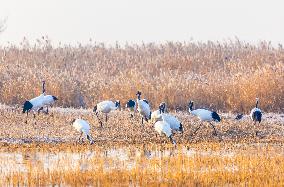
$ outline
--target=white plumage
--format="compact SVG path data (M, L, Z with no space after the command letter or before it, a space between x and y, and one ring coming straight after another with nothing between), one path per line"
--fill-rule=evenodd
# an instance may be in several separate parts
M213 112L205 109L199 109L193 110L193 101L190 101L189 104L189 112L193 115L197 116L200 120L201 122L205 121L209 122L209 123L213 129L214 129L214 135L217 135L217 132L214 125L211 123L210 122L214 121L219 122L221 121L221 119L219 115L214 111ZM201 126L201 123L200 125L192 134L196 133L197 131Z
M137 101L131 99L129 100L128 101L125 106L125 108L126 108L130 111L135 111L137 107L136 102ZM150 103L145 99L143 99L144 102L148 104Z
M178 131L183 132L183 128L181 122L174 116L170 114L160 114L162 115L162 119L168 123L169 123L172 130L174 130Z
M27 112L27 116L28 114L28 112L33 111L38 111L38 112L44 108L42 107L47 107L49 106L53 104L57 99L56 97L51 95L47 95L41 94L41 95L32 99L28 101L25 101L23 108L23 113ZM47 112L48 112L48 108L47 108Z
M206 121L210 122L212 121L216 121L220 122L220 120L221 120L219 115L214 111L213 112L205 109L198 109L194 110L192 109L193 107L193 101L190 101L189 104L189 112L193 115L197 116L201 121Z
M99 111L103 113L109 113L110 111L118 109L119 105L115 105L117 104L112 101L103 101L97 104L97 111Z
M154 115L156 114L152 115L151 116L151 120L155 122L158 121L163 121L167 122L170 126L172 130L183 132L183 127L180 121L174 116L170 114L161 113L163 114Z
M176 143L172 138L172 129L170 128L170 124L165 121L158 121L154 124L154 128L157 133L161 136L163 134L165 134L170 140L173 144L177 144Z
M72 124L75 129L79 132L80 132L79 142L82 135L83 133L86 137L90 142L90 144L93 144L94 142L92 136L90 134L90 126L88 122L82 119L74 119L73 121L72 119Z
M37 97L34 98L28 101L25 101L23 108L23 113L27 112L27 116L30 111L37 111L39 114L40 110L43 110L43 107L47 107L47 114L48 112L48 106L52 105L56 100L59 100L54 96L50 95L46 95L45 92L45 81L43 81L42 88L42 94ZM27 124L27 119L26 122Z
M168 137L172 135L172 134L171 130L172 131L169 124L165 121L157 121L154 125L155 130L160 134L158 135L160 135L164 134Z
M33 98L30 100L29 101L32 105L32 106L31 110L36 111L42 107L44 106L44 102L45 98L44 94L41 94L40 96Z
M147 119L151 118L149 117L151 113L149 104L148 104L142 100L138 100L137 98L138 107L137 109L139 113Z
M115 110L119 108L120 108L120 101L117 100L116 102L111 101L107 100L108 101L103 101L99 103L95 106L93 110L95 113L97 117L98 118L101 125L102 127L102 122L100 120L98 116L98 112L105 113L106 117L106 123L107 121L107 115L110 111Z
M180 121L174 116L170 114L166 113L164 113L165 105L165 103L161 103L159 107L159 110L154 111L151 115L151 120L155 122L158 121L165 121L169 124L171 129L174 130L178 131L183 132L183 127Z
M197 109L195 110L191 110L193 111L189 110L189 111L191 114L196 116L202 121L213 121L212 114L212 112L208 110L204 109Z
M150 107L148 103L141 99L141 93L139 90L136 95L137 95L137 110L140 114L142 117L142 123L143 125L143 120L144 118L147 122L151 117L151 112Z
M54 104L57 99L57 97L55 100L55 97L51 95L45 95L43 101L43 105L45 106L49 106Z
M155 121L159 121L158 120L161 116L162 112L159 110L155 110L155 111L151 113L151 120L155 122Z

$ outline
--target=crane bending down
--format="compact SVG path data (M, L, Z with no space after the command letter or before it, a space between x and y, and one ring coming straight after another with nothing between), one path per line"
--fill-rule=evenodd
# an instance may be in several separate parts
M156 123L155 121L154 128L155 130L161 137L164 133L166 136L167 137L168 137L172 144L176 145L176 141L174 139L173 141L172 135L173 137L172 130L170 127L170 124L165 121L157 121Z
M171 129L175 131L179 131L179 132L183 133L183 126L181 122L174 116L168 113L165 113L166 104L163 102L162 102L159 107L159 110L154 111L151 115L151 120L155 122L158 121L165 121L169 124Z
M204 109L199 109L193 110L193 101L190 101L189 104L189 112L193 115L197 116L201 122L199 126L191 135L195 134L200 128L202 124L202 122L207 121L213 129L214 130L213 135L217 136L217 132L215 126L211 123L212 121L219 122L221 121L221 119L217 112L213 111L214 112Z
M80 133L80 135L78 139L79 143L80 141L80 140L83 134L85 135L87 140L92 144L94 143L94 141L91 135L90 134L90 126L88 122L82 119L73 119L71 122L72 125L75 129L76 130ZM83 137L82 140L83 142Z
M105 120L107 123L108 117L108 113L119 108L120 108L120 101L118 100L114 102L112 101L106 100L108 101L103 101L99 103L94 107L93 111L97 117L101 126L101 128L103 124L101 120L99 119L98 112L105 113Z

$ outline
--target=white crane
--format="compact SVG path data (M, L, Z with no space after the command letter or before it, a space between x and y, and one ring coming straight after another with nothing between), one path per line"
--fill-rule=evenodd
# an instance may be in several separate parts
M45 90L45 81L43 81L42 88L42 92L44 95L43 105L46 107L47 107L46 113L48 114L48 107L53 105L58 98L52 95L46 95ZM41 110L43 110L43 108L44 107L40 108L38 112Z
M221 121L221 119L219 115L214 111L213 112L205 109L199 109L193 110L193 101L190 101L189 104L189 112L193 115L197 116L200 119L201 123L197 129L192 133L192 135L196 133L200 128L202 124L203 120L204 121L210 122L209 123L214 130L214 131L213 135L217 135L217 132L214 125L211 123L212 121L219 122Z
M148 123L148 119L152 118L151 117L151 112L150 108L149 103L148 103L141 99L141 93L139 90L136 94L137 98L137 109L140 114L142 117L142 126L143 124L143 119L145 119Z
M88 122L82 119L73 119L71 122L72 125L80 134L78 141L80 142L80 139L84 133L85 137L86 135L87 141L88 139L91 145L92 143L93 145L94 141L91 135L90 134L90 126ZM83 142L83 137L82 140Z
M172 131L171 127L170 129L170 124L165 121L157 121L156 123L155 121L154 127L155 131L159 133L159 134L161 137L163 133L164 134L167 135L165 136L169 138L172 144L176 145L175 139L174 141L172 137L173 136Z
M159 110L154 111L151 115L151 120L155 122L158 121L166 121L169 125L170 123L170 128L173 130L178 131L182 133L183 133L183 126L179 120L174 116L170 114L167 113L163 113L165 112L166 105L164 102L160 104L159 109Z
M254 122L255 125L257 121L258 122L260 123L262 118L262 112L258 107L259 102L259 98L256 98L256 103L255 107L251 110L250 116L251 118Z
M256 103L255 107L251 110L250 116L254 123L255 126L258 121L259 125L262 119L262 112L258 107L259 102L259 98L256 98ZM256 135L258 135L258 133L256 130Z
M28 117L28 113L31 111L37 111L39 113L46 105L47 109L47 113L48 111L48 106L52 105L58 98L52 95L46 95L45 92L45 81L43 81L42 86L42 94L37 97L34 98L30 100L26 101L25 102L23 106L23 113L27 113L27 117ZM26 119L25 123L27 123L27 119ZM34 116L35 118L35 113Z
M132 112L130 115L131 118L135 116L134 115L137 109L137 106L135 100L131 99L129 100L128 100L125 106L125 108L126 108L131 112ZM144 102L149 103L146 99L143 99Z
M42 94L39 96L30 100L31 104L33 104L32 110L36 111L36 109L39 114L40 110L43 110L43 107L47 107L47 114L48 112L48 106L50 106L55 103L56 100L58 100L58 98L52 95L46 95L45 90L46 92L45 87L45 81L42 81ZM28 103L27 105L29 105ZM27 108L29 108L28 106ZM27 111L26 109L25 111Z
M105 119L106 123L108 119L107 115L110 111L115 110L119 108L120 108L120 101L118 100L114 102L112 101L106 100L108 101L103 101L99 103L94 107L93 112L95 112L96 115L98 119L101 126L102 128L102 121L99 119L98 112L104 113L105 115Z
M183 126L181 122L174 116L170 114L163 113L153 119L155 121L165 121L169 124L171 129L175 131L179 131L179 132L183 133ZM151 119L152 121L152 118Z

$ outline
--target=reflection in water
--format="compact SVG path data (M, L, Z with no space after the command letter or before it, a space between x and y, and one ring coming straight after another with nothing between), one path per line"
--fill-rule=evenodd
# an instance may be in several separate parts
M156 147L149 149L145 146L141 147L122 147L102 150L91 151L91 150L80 152L66 152L62 151L56 152L35 152L37 151L29 152L0 152L0 170L2 176L17 172L23 173L35 169L39 169L45 172L58 170L62 171L79 169L81 171L91 170L96 169L102 165L104 170L120 169L121 168L130 170L134 168L138 160L143 159L160 159L164 157L176 157L181 154L185 157L192 157L196 154L206 156L212 155L213 154L223 156L233 156L234 152L222 152L198 151L186 147L182 147L178 149L172 148L166 148ZM93 164L97 161L100 161L100 164Z

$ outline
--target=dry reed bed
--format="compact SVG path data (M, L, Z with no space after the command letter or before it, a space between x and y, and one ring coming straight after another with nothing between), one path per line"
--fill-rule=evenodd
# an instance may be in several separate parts
M283 144L251 144L229 143L199 143L197 144L187 144L183 146L180 145L176 148L166 145L128 145L130 146L119 145L111 147L107 146L92 146L88 147L80 145L69 146L61 145L42 144L39 146L36 144L26 145L16 149L11 149L18 155L14 158L10 156L8 160L0 160L2 162L13 164L13 159L18 161L21 166L18 170L6 174L2 179L0 185L21 185L35 186L58 185L73 185L120 186L155 186L159 185L166 186L213 186L211 185L224 186L230 185L237 186L280 186L284 185L283 173L284 174ZM121 155L115 155L112 151L105 153L111 149L117 150L122 149ZM0 164L1 170L5 171L5 165ZM78 157L76 160L74 154Z
M198 43L184 42L186 43L170 42L161 45L155 44L105 46L103 43L96 43L92 42L88 45L78 45L77 47L67 46L52 47L48 38L42 37L34 46L25 41L19 47L11 45L6 47L0 47L0 103L21 105L25 99L40 95L40 81L44 79L47 83L47 91L59 97L58 106L69 107L91 107L99 101L106 99L120 99L123 104L130 98L134 98L137 90L141 90L144 97L150 100L152 106L156 107L162 101L166 101L171 109L178 107L184 110L190 98L195 100L198 107L208 107L226 112L231 111L248 112L254 104L256 96L261 98L261 108L268 112L278 112L283 111L284 105L284 51L282 47L274 48L268 43L263 42L258 45L251 45L237 40L220 43L216 42Z
M115 143L132 144L157 143L168 142L167 138L158 136L150 122L143 126L140 124L141 119L137 114L133 119L129 118L129 112L125 111L119 111L111 112L109 116L109 120L101 129L96 117L91 110L77 109L51 108L51 115L41 114L34 119L31 114L28 119L28 124L24 123L26 115L21 113L21 109L1 105L0 110L1 117L0 126L0 141L6 143L29 143L34 142L51 143L76 142L79 135L73 128L70 123L73 118L79 117L88 121L91 125L91 132L97 144L110 142ZM265 113L263 122L255 127L247 115L240 121L234 120L234 114L229 114L225 113L221 115L223 121L215 125L219 135L224 141L236 141L253 142L257 141L268 142L280 142L284 140L284 114L273 114ZM195 135L191 136L191 134L200 123L198 119L185 112L172 113L181 120L185 130L183 135L177 133L173 136L179 144L188 142L213 141L219 141L218 137L212 135L213 131L209 125L205 123L202 127ZM255 131L259 131L259 136L255 137ZM104 115L99 116L104 119Z

